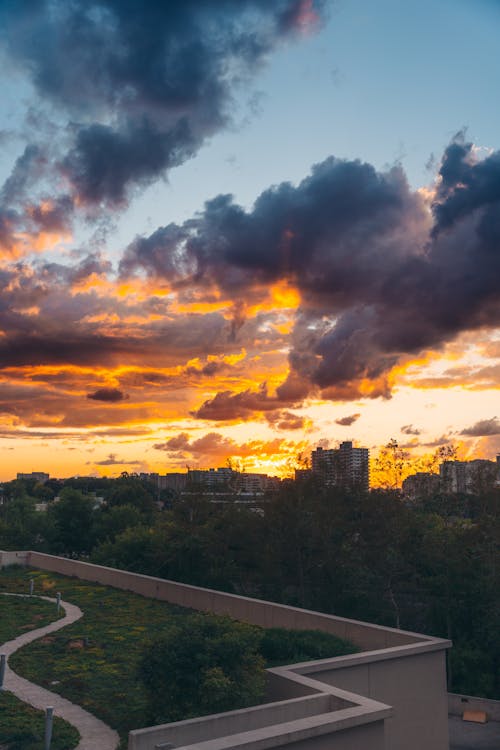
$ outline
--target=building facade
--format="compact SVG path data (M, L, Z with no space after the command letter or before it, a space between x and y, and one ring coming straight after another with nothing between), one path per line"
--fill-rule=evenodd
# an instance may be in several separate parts
M369 449L354 447L351 441L343 441L337 449L324 449L319 447L311 452L311 469L314 476L318 477L325 486L357 487L367 491L369 487Z

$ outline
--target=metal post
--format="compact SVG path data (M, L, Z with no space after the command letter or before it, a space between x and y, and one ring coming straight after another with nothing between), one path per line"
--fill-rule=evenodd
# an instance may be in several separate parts
M51 740L52 736L53 716L53 711L54 711L53 707L46 707L45 728L45 739L44 750L50 750Z
M29 582L29 595L31 596L33 595L34 587L34 579L31 578Z
M57 614L59 614L60 608L61 597L61 593L59 592L57 592L56 596L56 600Z
M6 668L6 655L1 653L0 658L0 690L4 689L3 688L4 681Z

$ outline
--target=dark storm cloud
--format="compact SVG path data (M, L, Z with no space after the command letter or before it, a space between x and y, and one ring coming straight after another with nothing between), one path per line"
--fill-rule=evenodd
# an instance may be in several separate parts
M133 185L150 182L195 154L206 138L227 125L231 118L233 90L257 69L279 42L302 28L306 6L303 0L201 0L172 0L162 3L152 0L51 0L36 2L0 3L0 21L6 47L12 58L28 71L39 94L67 112L72 118L73 145L59 164L81 199L91 203L122 203ZM313 9L318 19L323 11L323 0L315 0Z
M38 179L45 163L45 159L43 153L37 145L33 144L29 144L21 155L17 159L9 177L5 181L0 192L0 200L6 204L16 201L25 197L33 182Z
M9 209L0 205L0 248L5 251L10 251L14 242L13 231L19 219L18 215L11 209Z
M9 176L0 189L0 247L9 254L16 241L16 236L23 232L23 239L27 252L31 251L30 236L34 241L41 232L56 233L66 232L71 226L73 203L72 199L66 195L48 198L43 191L38 190L39 182L47 167L48 159L43 149L39 145L29 144L16 161Z
M296 279L305 293L309 289L316 295L324 294L333 302L343 304L354 294L367 290L376 270L390 252L406 255L413 249L413 231L408 235L409 224L424 221L421 199L410 194L402 172L396 169L384 175L378 174L371 165L330 158L313 168L312 175L295 187L287 182L261 193L250 213L235 204L230 195L221 195L206 203L204 213L180 227L172 224L159 230L148 238L137 240L129 247L122 262L122 270L127 273L135 267L143 267L149 274L164 276L173 281L191 279L215 282L224 288L235 291L255 283L264 283L285 277Z
M343 426L350 426L359 419L361 413L357 413L335 420L336 424Z
M495 152L483 160L478 160L475 156L472 143L466 141L460 133L445 151L439 172L440 180L434 211L437 220L435 232L445 229L479 208L491 205L500 202L500 152Z
M478 437L500 435L500 422L497 417L494 417L489 419L481 420L472 426L463 430L460 434L468 436Z
M149 367L173 365L199 358L206 360L208 356L219 355L216 367L208 361L200 363L198 375L206 377L225 366L219 357L226 354L231 323L218 313L176 315L169 312L168 305L154 298L132 299L114 296L112 282L108 281L109 263L98 254L89 254L73 265L37 262L34 266L20 261L0 269L0 371L9 367L48 365L110 366L125 362ZM92 285L86 290L86 280L97 276L97 292ZM108 293L99 292L101 284L110 284Z
M441 183L433 206L434 222L421 194L411 192L400 167L379 174L370 164L329 158L313 168L311 175L295 186L285 182L262 193L249 212L233 202L231 196L221 195L206 203L204 212L181 226L171 225L131 244L125 253L120 270L127 275L139 269L154 278L164 278L174 285L218 287L235 299L241 299L254 288L284 279L294 284L302 296L291 341L289 380L277 391L280 397L290 387L320 387L327 398L348 399L361 395L391 397L391 383L387 375L401 360L430 348L439 348L462 331L497 326L500 319L500 153L493 154L483 160L475 159L472 148L456 140L445 153L442 165ZM226 411L227 394L202 407L200 415Z
M118 389L114 388L101 388L92 393L87 394L87 398L93 400L111 403L115 403L120 402L130 397L122 391Z
M111 366L121 363L151 363L172 364L195 353L202 355L222 351L226 348L227 336L227 323L222 316L215 315L197 316L187 316L163 323L156 328L147 324L133 331L128 331L126 324L118 324L114 335L100 331L98 324L75 323L75 328L71 329L70 322L45 319L34 324L33 316L19 316L7 336L0 339L0 368L42 364L90 366L94 365ZM38 330L31 332L36 325Z
M111 272L112 266L110 262L102 257L99 253L90 253L85 256L77 263L72 266L55 263L37 263L36 267L41 279L50 286L56 283L70 286L86 280L89 276L93 275L105 277Z

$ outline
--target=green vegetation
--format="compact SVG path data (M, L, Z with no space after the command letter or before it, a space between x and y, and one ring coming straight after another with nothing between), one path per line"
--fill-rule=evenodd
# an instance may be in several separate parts
M149 645L140 661L139 674L148 692L152 723L164 723L202 715L221 712L258 704L263 698L265 686L264 661L259 651L262 629L247 624L236 622L227 617L219 617L211 615L194 614L187 617Z
M49 573L8 567L0 572L0 590L15 592L25 591L29 577L35 580L35 593L51 595L60 590L64 599L79 606L85 614L80 620L23 648L11 657L10 664L18 673L82 706L119 731L124 748L128 731L158 721L174 720L258 703L262 696L264 660L260 649L265 648L274 662L292 663L298 653L309 659L354 651L354 646L322 633L309 631L302 636L280 629L266 630L220 617L192 613L188 610L126 592ZM289 647L276 650L280 636ZM11 602L15 597L0 597Z
M39 599L35 597L17 597L0 595L0 645L20 635L24 632L45 626L57 618L56 608L54 604ZM0 592L3 590L0 583ZM64 616L62 611L59 616Z
M40 485L18 482L4 483L4 503L0 507L0 549L36 549L56 554L79 555L100 564L382 624L452 639L454 646L449 655L448 685L449 691L500 699L500 612L498 593L500 586L500 488L481 481L472 495L434 493L409 508L397 490L362 491L323 487L313 480L288 483L263 499L258 513L229 503L222 508L210 502L202 490L171 500L163 511L156 510L157 490L136 477L126 475L116 480L84 478ZM376 469L384 474L387 486L396 486L407 471L407 457L394 440L381 453ZM437 451L422 468L434 470L439 461L453 457L453 449ZM99 507L88 499L91 491L105 498L107 505ZM34 501L50 500L47 513L36 513ZM54 504L51 499L57 493L64 499ZM81 519L74 525L73 507Z
M36 710L19 701L12 693L3 690L0 694L0 742L11 750L39 750L43 747L45 727L45 716L44 712ZM51 750L72 750L78 744L80 736L77 730L69 724L58 717L54 717Z
M269 667L329 658L342 655L355 653L358 649L350 643L328 633L316 630L291 630L283 628L271 628L264 630L260 645L260 652Z
M129 729L145 726L148 702L146 693L136 676L138 663L146 641L159 634L175 620L185 616L186 610L117 590L43 572L8 569L1 572L0 581L8 591L25 591L27 578L34 578L36 593L51 595L60 590L63 598L80 607L85 613L84 617L71 625L23 648L11 657L10 664L19 674L51 690L59 693L93 713L125 736Z

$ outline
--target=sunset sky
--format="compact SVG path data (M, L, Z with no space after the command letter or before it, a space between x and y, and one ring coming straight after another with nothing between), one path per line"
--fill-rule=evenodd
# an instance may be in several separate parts
M498 51L500 4L494 0L378 0L168 0L0 0L1 105L0 125L0 480L12 479L18 471L47 471L53 476L174 471L224 465L229 457L248 470L284 475L313 447L349 440L374 450L393 438L419 455L452 442L464 457L494 458L500 449L500 58Z

